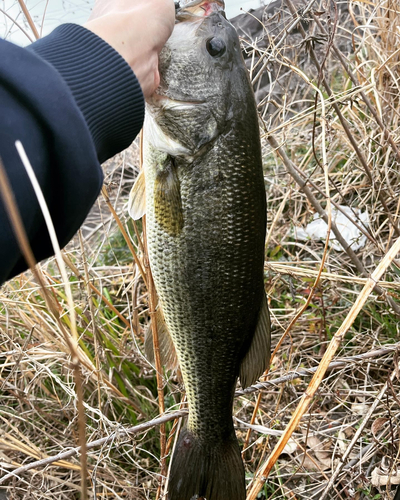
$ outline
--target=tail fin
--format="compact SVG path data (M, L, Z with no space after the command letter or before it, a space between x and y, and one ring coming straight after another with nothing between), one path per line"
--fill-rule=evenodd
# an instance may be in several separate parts
M245 500L245 483L244 468L238 443L234 431L227 441L220 443L200 441L188 429L184 429L181 433L173 455L170 473L168 493L168 500L190 500L194 497L204 497L208 500Z

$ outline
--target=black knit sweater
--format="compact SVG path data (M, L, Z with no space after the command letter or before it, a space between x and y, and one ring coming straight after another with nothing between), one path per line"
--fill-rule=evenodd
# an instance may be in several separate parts
M99 193L103 179L100 163L129 146L141 128L144 117L144 98L139 84L129 65L113 48L89 30L74 24L65 24L56 29L48 36L24 49L0 39L0 155L13 189L31 246L38 262L52 254L52 248L38 203L15 146L17 140L22 142L40 184L50 210L60 244L64 246L79 228ZM0 284L27 268L18 246L0 195Z

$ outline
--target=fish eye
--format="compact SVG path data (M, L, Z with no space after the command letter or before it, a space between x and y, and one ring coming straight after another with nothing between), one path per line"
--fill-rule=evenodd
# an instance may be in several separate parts
M224 54L226 50L226 47L225 43L222 39L217 37L214 37L207 40L206 44L206 48L210 55L214 57L216 57L220 56Z

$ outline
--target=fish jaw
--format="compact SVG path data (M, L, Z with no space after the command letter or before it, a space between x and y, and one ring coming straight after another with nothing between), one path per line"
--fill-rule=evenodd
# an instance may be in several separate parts
M225 7L225 4L223 0L196 0L187 2L180 2L184 5L177 11L176 18L178 22L193 20L192 18L206 17L214 12L224 11Z

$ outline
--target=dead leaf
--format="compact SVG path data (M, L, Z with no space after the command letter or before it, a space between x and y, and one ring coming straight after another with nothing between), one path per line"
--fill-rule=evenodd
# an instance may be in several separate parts
M393 471L391 474L387 472L383 472L380 467L375 467L371 475L371 482L373 486L385 486L389 484L392 485L396 485L400 484L400 471L398 470Z
M353 403L351 406L352 412L357 415L365 415L367 412L369 408L368 407L365 403Z
M373 423L371 427L371 430L373 435L377 440L377 435L379 432L389 420L387 419L389 418L381 417L379 418L377 418Z
M319 465L315 460L313 461L310 457L306 455L305 458L303 452L296 457L296 458L301 465L308 471L318 471L319 469ZM324 471L325 468L320 469Z
M305 436L307 440L306 443L310 449L308 452L309 457L306 456L304 462L304 467L309 470L317 470L318 468L321 470L325 470L331 467L331 453L326 450L330 448L330 444L324 444L315 434L311 435ZM299 456L304 456L303 454Z

